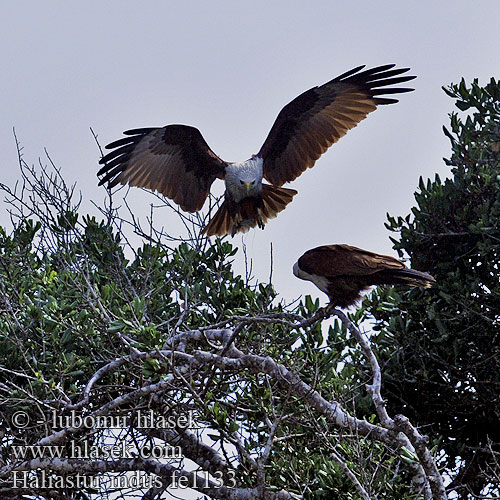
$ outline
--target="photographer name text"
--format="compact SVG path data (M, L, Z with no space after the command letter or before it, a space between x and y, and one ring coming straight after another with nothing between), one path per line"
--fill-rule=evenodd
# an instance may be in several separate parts
M81 416L74 410L68 415L59 415L54 410L51 415L51 421L53 428L96 429L128 428L131 424L131 415L91 415ZM133 417L135 429L196 429L201 427L195 421L195 413L191 410L184 414L164 416L156 414L152 410L145 411L138 410Z

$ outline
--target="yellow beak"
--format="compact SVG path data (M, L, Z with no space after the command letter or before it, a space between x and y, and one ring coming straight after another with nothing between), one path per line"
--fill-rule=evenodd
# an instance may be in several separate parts
M246 182L245 185L247 193L249 193L250 190L252 186L252 183L250 182Z

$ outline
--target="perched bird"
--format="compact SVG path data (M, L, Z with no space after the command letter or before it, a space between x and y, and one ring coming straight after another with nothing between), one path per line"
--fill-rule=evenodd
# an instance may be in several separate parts
M119 184L128 184L157 191L177 203L183 211L194 212L201 209L216 178L224 179L226 188L224 201L203 231L209 236L244 232L257 225L262 228L268 219L273 218L289 204L297 191L281 187L284 183L292 181L308 168L332 145L380 105L396 103L397 99L384 96L412 91L413 89L392 86L414 79L414 76L400 76L410 68L392 69L396 65L390 64L363 71L364 66L357 67L320 86L309 89L294 99L281 110L259 152L242 163L225 162L211 150L198 129L184 125L169 125L159 128L141 128L124 132L126 137L106 145L106 149L113 149L98 162L105 165L97 173L104 176L99 183L111 188ZM262 183L264 177L270 184Z
M311 281L322 291L327 294L330 300L328 309L335 307L346 308L355 304L360 300L363 291L368 290L371 286L404 284L413 287L429 287L436 281L431 275L405 267L404 263L393 257L379 254L345 244L323 245L306 251L293 266L293 274L301 279Z

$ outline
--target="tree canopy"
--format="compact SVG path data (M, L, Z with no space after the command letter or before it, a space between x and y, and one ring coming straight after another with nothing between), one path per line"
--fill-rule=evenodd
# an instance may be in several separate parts
M433 181L420 179L419 188L415 195L416 205L407 217L388 217L387 229L400 234L392 241L400 254L409 256L414 267L431 272L438 282L431 293L413 292L409 294L376 294L365 303L366 311L374 315L379 333L373 340L379 347L379 354L384 365L384 385L390 409L404 413L434 437L436 445L445 453L442 461L452 479L450 487L462 498L498 495L500 486L499 454L500 450L500 282L499 277L500 255L500 85L494 78L482 88L476 79L469 87L464 80L443 90L455 100L458 111L450 114L450 126L442 129L451 142L452 155L444 161L451 169L451 176L443 180L437 175ZM385 311L380 311L383 302L391 304Z
M411 257L413 268L431 272L439 283L431 291L376 289L356 312L331 311L332 319L310 296L286 305L272 285L234 272L233 260L238 249L223 238L210 243L201 233L202 216L183 217L190 236L180 242L152 226L145 229L109 204L100 208L102 216L82 215L75 193L54 166L31 167L20 157L22 181L15 189L2 185L14 229L0 228L0 453L0 494L9 499L165 498L183 498L186 485L200 498L227 499L446 499L444 470L449 490L469 499L498 489L498 261L498 232L499 85L493 80L486 86L459 84L446 89L466 118L451 114L451 129L444 131L452 141L451 178L420 183L411 216L389 218L388 229L400 233L394 248ZM139 246L128 242L131 231L141 236Z

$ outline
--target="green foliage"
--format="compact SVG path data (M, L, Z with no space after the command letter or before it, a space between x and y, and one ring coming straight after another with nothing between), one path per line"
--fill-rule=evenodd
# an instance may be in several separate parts
M248 283L232 270L232 262L237 250L230 243L220 240L202 250L185 242L173 247L147 242L132 252L125 244L119 232L103 222L65 211L64 216L36 223L27 218L9 235L0 228L0 269L1 299L0 340L1 431L18 443L34 443L48 433L47 426L34 425L20 430L9 425L15 412L23 410L35 419L47 420L51 410L63 415L68 404L78 403L88 382L98 369L116 359L131 355L131 347L147 353L163 348L166 341L179 332L213 325L235 315L245 317L284 312L272 284ZM182 379L171 359L160 358L123 364L102 376L85 409L92 410L145 385L171 380L171 389L165 389L160 399L122 405L119 411L132 415L142 404L159 415L194 409L217 448L236 434L249 457L262 452L270 439L268 422L283 414L284 418L276 432L266 476L266 483L302 495L307 499L360 498L354 486L330 455L335 450L378 498L416 498L409 491L410 478L400 468L404 457L394 457L383 445L360 441L357 436L344 436L303 402L283 389L278 380L269 376L200 367ZM320 322L297 332L280 323L249 324L237 337L238 350L262 356L269 356L300 374L301 379L329 400L336 399L352 412L373 412L368 396L353 404L354 395L367 380L360 379L355 342L338 320L333 323L325 336ZM244 459L236 468L240 486L255 486L255 473ZM308 297L291 312L309 317L319 309L319 300ZM99 444L103 435L95 432L85 438ZM8 446L1 451L5 458L9 452ZM132 429L129 440L138 438Z
M50 253L36 252L34 242L41 225L26 219L9 237L0 227L0 277L4 304L0 332L0 357L4 368L15 371L22 366L40 379L40 395L47 387L44 381L49 381L70 395L79 396L85 377L91 375L98 364L121 352L115 334L119 332L133 337L137 346L150 348L162 345L182 312L183 304L195 305L184 318L183 326L190 328L217 322L234 314L264 311L276 295L272 286L248 287L240 277L232 274L230 258L237 252L228 242L219 242L200 253L184 243L172 251L146 244L140 249L131 263L125 258L119 235L114 233L108 225L87 216L80 238ZM56 232L65 231L64 226L51 228ZM157 330L157 324L165 325ZM20 386L25 380L19 379Z
M445 90L462 113L450 114L450 127L443 130L451 142L452 156L444 162L451 167L451 177L441 180L437 173L434 180L419 181L419 190L415 193L416 205L407 217L388 217L387 229L399 233L399 238L391 238L400 255L409 254L413 268L431 272L438 282L431 290L415 290L399 295L390 290L376 292L364 304L366 309L376 320L375 328L380 332L375 340L384 365L384 394L389 397L389 411L403 413L416 423L424 426L428 434L440 437L439 445L447 454L446 466L454 479L452 485L462 498L469 498L467 490L477 495L489 487L500 488L498 459L489 450L500 452L500 370L500 332L499 327L500 293L499 269L500 259L500 83L493 79L482 88L476 80L468 87L464 81ZM457 460L460 466L455 470Z

